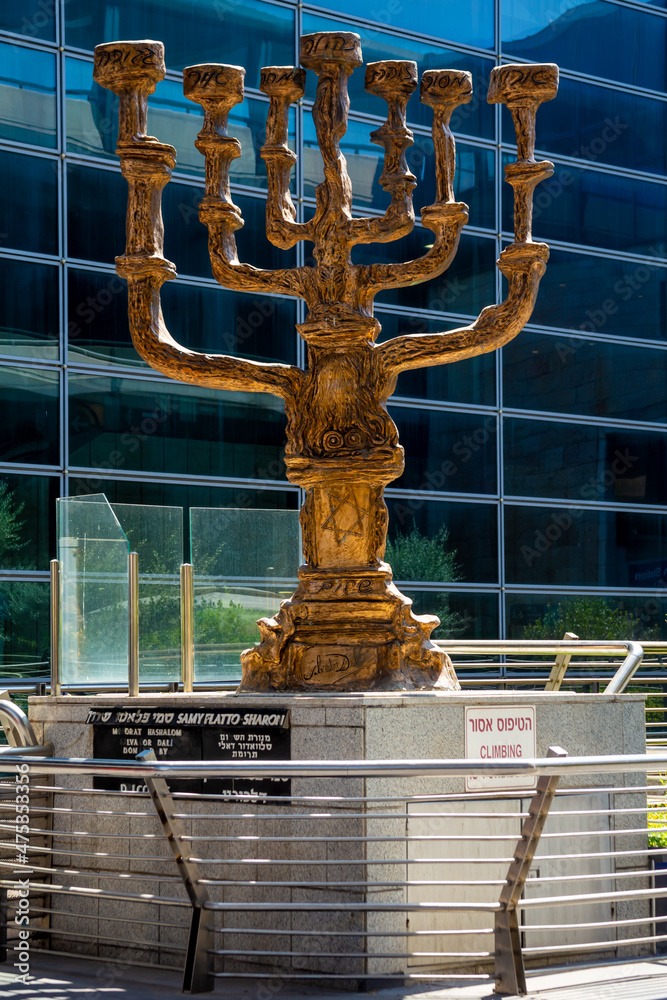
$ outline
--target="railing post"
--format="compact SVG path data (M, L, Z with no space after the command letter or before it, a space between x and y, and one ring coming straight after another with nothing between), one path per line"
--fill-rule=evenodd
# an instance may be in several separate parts
M137 552L130 552L128 558L128 691L130 697L137 696L139 692L139 589L138 556Z
M57 696L61 695L60 674L60 643L61 621L61 573L60 562L57 558L50 561L50 673L51 677L50 684L50 693Z
M183 855L182 838L185 832L180 822L174 815L175 806L164 777L145 778L145 782L176 862L177 867L193 909L184 970L183 993L212 992L214 984L212 969L212 938L204 905L209 899L207 891L200 883L200 876L198 864ZM137 754L137 760L144 762L153 762L157 759L152 749Z
M193 689L194 679L194 601L193 566L189 563L183 563L180 568L181 604L181 667L183 691L191 693Z
M8 890L3 887L0 890L0 963L4 963L8 961L8 920L9 916L8 907Z
M562 653L557 655L549 677L545 687L545 691L559 691L568 667L572 654L566 653ZM571 632L566 632L563 637L563 641L578 641L579 636Z
M499 899L502 909L495 914L495 988L498 993L514 995L527 993L517 908L560 777L544 775L539 778L536 790L529 807L529 815L523 824L521 838L518 843ZM568 752L559 747L549 747L547 757L566 757Z

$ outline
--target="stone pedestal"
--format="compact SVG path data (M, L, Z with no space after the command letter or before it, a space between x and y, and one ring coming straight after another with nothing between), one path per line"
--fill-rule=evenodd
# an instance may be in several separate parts
M518 814L530 799L530 790L511 800L490 791L482 807L465 792L464 779L301 778L292 780L292 798L284 803L179 802L178 812L198 815L184 821L188 832L204 838L231 837L227 840L194 841L193 854L219 862L201 865L204 877L217 881L209 890L211 898L228 902L302 903L339 902L347 905L339 912L304 911L226 912L216 914L216 946L227 953L218 966L226 971L303 972L321 975L375 976L448 967L442 951L493 951L493 936L459 936L459 931L493 926L491 914L402 913L373 909L355 912L348 904L498 899L499 887L472 886L471 880L505 879L507 863L475 865L474 857L511 857L522 824ZM465 757L464 722L466 706L535 706L536 754L544 757L550 744L563 746L570 755L644 753L644 697L534 692L429 692L376 694L180 694L31 697L29 714L39 741L53 741L56 757L92 757L92 727L85 723L90 708L182 705L184 710L223 711L290 709L292 760L455 759ZM178 881L165 890L164 878L177 872L165 839L130 841L131 834L160 832L150 801L98 793L93 804L100 810L131 810L136 816L55 816L55 868L86 862L95 872L75 885L185 896ZM554 804L562 810L600 809L599 817L553 817L551 828L588 832L583 849L580 841L543 839L538 855L609 851L617 827L641 827L642 817L610 818L602 814L612 803L604 787L644 785L642 774L609 776L583 775L561 782L575 792ZM142 945L127 946L54 936L54 948L180 965L187 935L188 911L163 907L160 918L169 926L142 928ZM119 925L107 919L122 914L140 919L145 909L101 898L92 900L69 898L65 904L72 916L53 915L52 926L63 931L82 929L111 939ZM539 886L539 895L647 886L646 879L615 878L616 871L645 868L647 859L641 853L598 869L603 878L588 886L578 880ZM649 903L620 902L618 918L646 917L649 934ZM633 833L616 839L616 849L646 851L646 835ZM91 809L91 801L62 791L55 793L55 805ZM545 858L537 867L541 876L571 873L562 860ZM105 856L76 859L83 842L67 833L85 829L100 836L84 842L87 853L105 852ZM562 908L549 912L549 923L585 919ZM627 808L645 805L645 794L637 790L617 803ZM482 811L508 814L492 823L465 814ZM56 782L65 788L92 784L84 778L65 778ZM464 885L443 888L419 883L459 879ZM609 948L617 934L640 935L641 927L609 932ZM339 796L315 806L300 796ZM406 804L391 797L424 795L424 802ZM504 834L508 839L491 846L485 834ZM423 931L426 936L399 937L406 929ZM436 838L454 834L466 836L463 842ZM283 952L273 957L250 954L259 951ZM526 944L543 944L537 931ZM456 932L445 937L427 932L444 930ZM111 855L135 855L129 863ZM597 910L586 920L606 919ZM262 930L285 931L276 935L253 933ZM532 922L547 922L539 910ZM549 944L558 943L557 932L549 935ZM471 957L466 970L481 964ZM564 930L562 943L574 942Z

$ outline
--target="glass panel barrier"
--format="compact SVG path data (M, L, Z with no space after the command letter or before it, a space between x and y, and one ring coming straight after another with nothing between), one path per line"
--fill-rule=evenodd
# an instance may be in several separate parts
M57 500L58 539L58 558L61 564L61 683L120 683L127 680L128 664L128 565L129 542L113 510L102 493L91 496Z
M273 616L279 609L281 601L290 597L294 589L301 556L299 513L294 510L263 510L190 508L191 558L194 568L194 599L195 681L237 681L240 677L240 652L260 639L256 619Z
M129 542L130 550L138 552L139 582L139 655L140 681L178 681L181 676L180 626L180 565L183 559L183 511L181 507L150 506L138 504L110 504Z

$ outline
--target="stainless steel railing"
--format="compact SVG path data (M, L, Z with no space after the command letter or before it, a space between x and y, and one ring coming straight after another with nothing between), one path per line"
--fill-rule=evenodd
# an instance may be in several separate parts
M435 645L455 656L483 655L488 656L498 655L507 656L508 654L526 656L552 655L558 657L570 657L574 655L599 656L615 656L624 655L623 661L604 689L604 693L613 694L624 691L642 662L644 650L641 644L632 640L603 642L584 640L484 640L474 641L450 639L446 640L436 640Z
M2 760L3 774L27 768L30 775L30 890L38 935L56 951L130 949L135 963L158 961L175 969L180 955L189 991L207 991L215 979L235 977L334 982L433 980L492 976L501 992L525 991L523 958L539 961L548 955L642 954L667 941L667 920L654 913L655 900L667 898L667 888L655 887L650 862L663 848L648 846L647 815L656 813L655 788L643 775L655 766L667 771L667 754L498 761L298 761L164 762L143 757L137 761L34 759L16 751ZM260 777L291 780L290 797L231 796L220 791L173 790L179 779L241 781ZM538 781L536 790L462 792L462 775L518 775ZM16 858L0 851L0 888L9 891L7 929L19 904ZM0 782L0 830L11 837L14 804L11 779ZM133 787L144 781L148 791L133 794L96 787L125 776Z

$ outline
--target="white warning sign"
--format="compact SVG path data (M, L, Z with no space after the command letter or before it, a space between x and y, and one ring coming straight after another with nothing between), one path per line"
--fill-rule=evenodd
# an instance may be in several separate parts
M498 762L536 757L535 707L522 705L498 707L478 706L465 708L465 757L469 759ZM466 779L466 791L491 790L531 789L535 787L536 778L524 775L468 775Z

